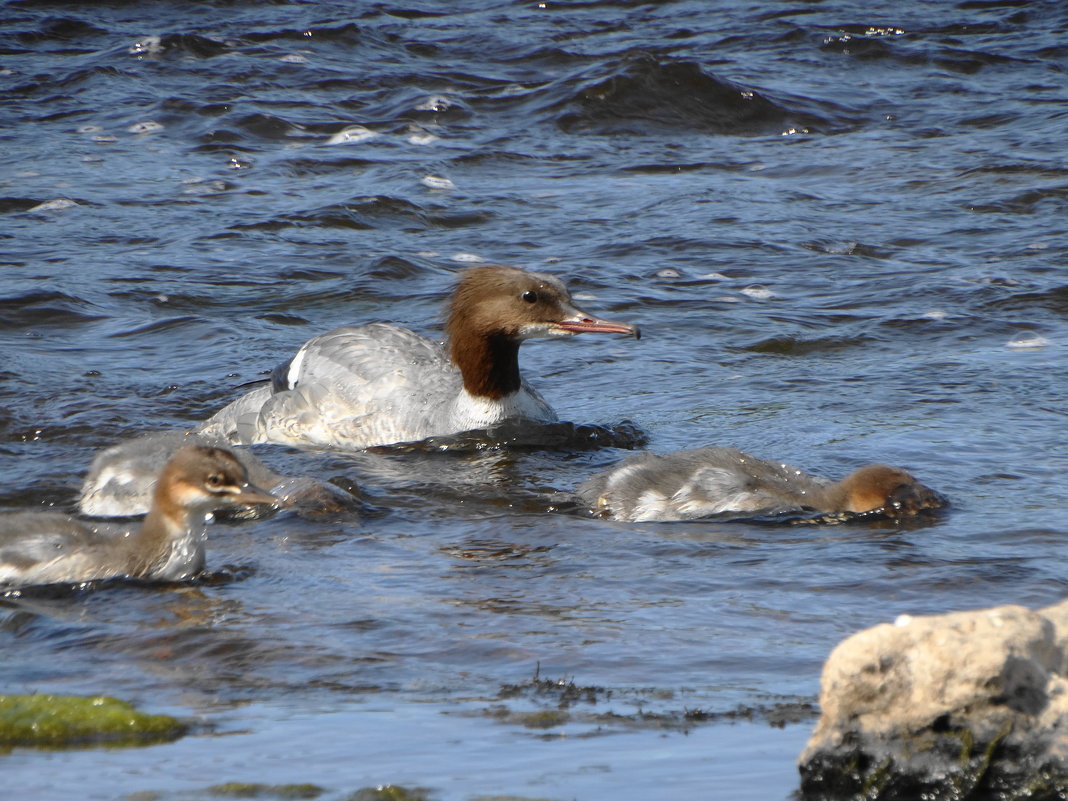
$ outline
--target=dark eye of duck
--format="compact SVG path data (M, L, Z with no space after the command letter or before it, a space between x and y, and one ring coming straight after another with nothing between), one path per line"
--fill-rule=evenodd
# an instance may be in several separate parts
M537 292L530 290L526 290L521 296L522 300L530 304L536 303L539 299Z
M220 487L224 484L224 477L220 474L210 474L206 481L207 485L211 488L216 489Z

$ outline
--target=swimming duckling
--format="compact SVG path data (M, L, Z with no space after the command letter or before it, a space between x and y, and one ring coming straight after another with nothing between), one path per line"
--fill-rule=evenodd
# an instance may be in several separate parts
M238 459L246 469L251 483L268 489L280 505L311 515L329 512L356 512L360 506L359 501L351 494L332 484L307 476L287 476L279 474L246 449L226 446L207 437L187 432L172 431L147 433L114 444L96 454L84 479L78 502L79 513L92 517L125 517L145 514L150 507L157 478L163 466L181 447L191 444L209 447L223 447ZM243 510L242 516L256 516L251 510Z
M733 448L706 447L663 455L642 453L582 482L576 492L589 507L603 516L624 521L665 521L694 519L729 512L772 514L809 509L825 513L842 512L864 513L877 510L895 518L945 506L947 502L943 496L920 483L904 469L878 464L864 466L838 482L806 474L790 465L765 461Z
M23 511L0 513L0 584L8 587L81 582L122 577L156 581L183 581L203 571L205 559L206 524L212 511L229 506L252 504L277 504L277 498L249 483L246 468L226 449L192 445L181 448L165 465L156 483L151 509L139 529L90 524L57 512Z

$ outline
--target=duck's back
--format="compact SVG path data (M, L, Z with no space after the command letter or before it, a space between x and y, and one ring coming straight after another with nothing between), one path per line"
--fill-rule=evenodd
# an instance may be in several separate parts
M122 566L112 565L110 537L91 527L58 512L25 511L0 513L0 584L21 585L73 582L93 577L105 578L119 573ZM118 537L123 532L113 532Z
M736 449L708 447L678 452L666 455L639 454L604 472L591 477L578 488L578 494L592 508L620 520L632 521L693 519L728 512L755 513L775 513L795 510L805 506L806 495L830 486L832 482L811 476L785 464L765 462Z
M203 432L224 437L228 442L245 444L271 442L347 449L422 439L436 434L448 433L448 412L462 388L460 374L446 356L443 346L404 328L389 324L377 323L342 327L311 339L301 348L271 386L254 390L220 411L200 428Z

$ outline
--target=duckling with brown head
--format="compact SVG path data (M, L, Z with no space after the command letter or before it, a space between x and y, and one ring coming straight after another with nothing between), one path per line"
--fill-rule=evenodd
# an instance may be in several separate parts
M0 513L0 585L11 587L59 583L73 583L122 577L156 581L179 581L189 579L203 570L205 563L205 526L212 512L228 506L277 503L277 498L249 483L246 469L232 453L222 448L189 445L178 450L161 471L154 491L152 505L143 523L136 530L82 521L58 512L18 511Z
M883 465L867 465L838 482L807 474L786 464L762 460L734 448L704 447L665 455L639 454L583 482L576 491L586 504L599 515L625 521L686 520L726 513L769 514L808 510L826 513L845 512L859 513L878 512L895 518L945 506L946 498L920 483L904 469Z

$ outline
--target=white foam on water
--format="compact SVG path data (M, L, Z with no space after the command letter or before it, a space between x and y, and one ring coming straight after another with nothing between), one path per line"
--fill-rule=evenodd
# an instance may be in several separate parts
M410 144L423 146L432 144L439 141L439 137L417 126L413 126L409 131L409 135L407 140Z
M380 134L361 125L353 125L345 128L329 137L326 143L330 145L351 144L358 144L379 137Z
M161 37L157 35L153 35L141 39L129 46L127 52L132 55L155 55L161 53L164 49L161 43Z
M1020 334L1015 337L1006 344L1007 348L1019 350L1032 349L1039 349L1047 347L1052 344L1050 340L1038 334L1029 332Z
M77 202L68 198L58 198L43 202L29 209L30 212L47 212L64 210L79 205Z
M421 179L420 183L425 186L431 189L445 191L452 190L456 188L454 183L449 179L441 176L433 175L427 175Z
M428 97L422 102L415 106L415 110L441 112L446 111L454 105L452 101L447 97L443 95L433 95Z
M160 123L153 121L142 121L129 126L126 131L132 134L145 134L158 132L163 130L164 126Z
M740 293L755 300L766 300L777 296L775 292L761 285L751 285L740 290Z

